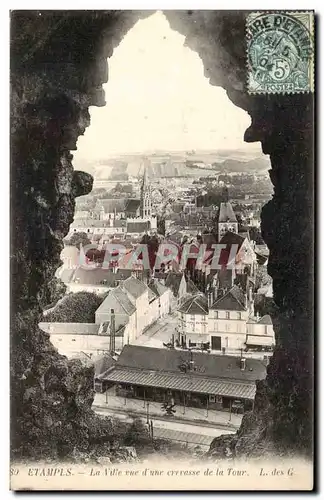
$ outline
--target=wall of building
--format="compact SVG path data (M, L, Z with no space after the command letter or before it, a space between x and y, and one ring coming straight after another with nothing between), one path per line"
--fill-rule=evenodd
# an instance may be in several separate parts
M199 314L192 315L178 312L179 323L180 329L179 327L180 332L186 335L195 334L204 334L208 333L208 315L197 315Z
M66 284L67 288L66 293L71 293L69 292L75 293L84 291L86 292L95 293L98 295L104 294L104 293L108 292L111 288L107 286L101 285L93 285L71 282L73 283L68 283Z
M57 348L59 353L68 357L71 357L81 352L81 351L87 354L99 354L100 352L109 350L109 335L87 335L65 334L50 334L50 339L53 345ZM123 337L115 337L115 346L116 350L122 350L124 340Z

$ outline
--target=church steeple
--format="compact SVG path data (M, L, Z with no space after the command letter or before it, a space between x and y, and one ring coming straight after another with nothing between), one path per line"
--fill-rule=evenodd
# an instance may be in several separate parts
M148 170L146 162L144 162L144 169L141 188L141 217L144 218L151 218L152 213L152 209L151 196L149 183L148 176Z
M228 187L224 187L222 194L222 200L219 207L218 220L218 241L220 241L222 237L228 232L238 233L238 222L232 206L229 200Z

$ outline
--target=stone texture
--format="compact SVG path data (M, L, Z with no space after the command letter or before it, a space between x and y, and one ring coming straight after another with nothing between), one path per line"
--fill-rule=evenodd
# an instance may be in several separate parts
M89 106L104 106L102 85L108 78L106 59L138 18L149 16L150 12L117 11L83 12L17 11L12 13L11 30L11 181L13 226L11 239L12 299L11 348L12 444L14 455L64 456L86 449L98 438L96 432L109 434L109 425L93 433L91 427L95 418L91 411L92 395L92 373L90 369L68 361L53 348L48 337L36 327L42 307L52 302L52 281L60 260L62 241L73 219L75 197L91 191L92 181L88 175L73 171L71 151L76 149L77 140L89 124ZM186 36L187 45L200 55L211 84L223 86L232 102L249 112L252 124L245 133L246 142L261 141L264 153L270 155L272 168L270 174L274 189L273 199L264 207L262 215L262 234L270 249L269 272L273 279L274 298L280 312L275 320L277 347L268 369L267 379L258 385L254 412L245 416L237 436L216 438L210 451L224 456L261 455L265 452L285 454L293 453L310 454L312 450L313 290L313 141L313 101L311 95L250 97L245 92L245 12L165 11L171 27Z

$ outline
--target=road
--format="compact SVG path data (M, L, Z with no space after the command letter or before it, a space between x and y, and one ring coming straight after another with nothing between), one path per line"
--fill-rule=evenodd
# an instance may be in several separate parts
M190 422L183 422L175 420L171 416L169 420L164 419L160 419L154 416L149 419L153 421L153 433L155 438L165 439L185 444L189 446L199 446L207 450L215 437L226 434L233 434L234 430L221 429L213 426L201 424L198 425ZM130 423L134 420L130 413L128 413L101 407L94 407L95 412L100 415L113 417ZM145 423L147 423L146 417L144 415L139 418Z
M161 318L152 325L141 335L134 341L134 345L144 345L150 347L163 347L163 343L169 342L171 338L173 333L175 333L177 324L178 324L176 312L173 313L162 318Z

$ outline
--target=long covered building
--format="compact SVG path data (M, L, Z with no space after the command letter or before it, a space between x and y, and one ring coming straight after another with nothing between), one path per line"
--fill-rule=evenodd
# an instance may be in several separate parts
M252 409L256 388L256 381L266 378L266 361L195 352L187 350L152 348L143 346L125 345L115 365L97 378L96 383L96 389L103 392L114 387L116 396L143 399L147 401L165 402L195 407L214 409L228 411L238 408L242 413Z

